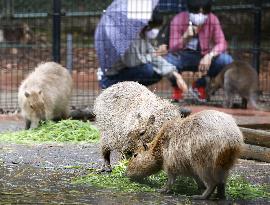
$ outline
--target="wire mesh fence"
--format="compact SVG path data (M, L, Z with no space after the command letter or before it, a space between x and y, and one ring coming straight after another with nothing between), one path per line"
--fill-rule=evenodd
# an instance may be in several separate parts
M55 14L53 8L53 1L39 0L0 0L0 7L0 108L8 110L18 109L17 94L20 82L41 62L54 60L55 48L55 37L60 39L59 45L60 63L68 68L72 75L74 83L74 90L71 105L79 107L92 105L96 97L100 91L96 73L99 65L94 44L94 34L101 17L112 0L95 1L93 0L62 0L60 11L60 36L56 37L53 28ZM247 0L230 2L219 0L214 0L213 12L218 16L229 45L228 52L232 55L234 59L240 59L250 63L259 70L259 78L261 94L260 99L266 103L270 103L270 7L270 3L265 0L260 1L261 5L256 4L258 1ZM185 1L173 0L161 0L158 8L165 20L163 32L160 33L160 37L156 43L168 43L169 39L166 33L166 27L173 16L178 12L186 9ZM165 78L158 83L149 87L164 98L170 98L172 89L169 81ZM199 72L184 72L183 76L189 86L191 86L194 80L203 75ZM216 94L211 103L221 103L223 99L222 90Z

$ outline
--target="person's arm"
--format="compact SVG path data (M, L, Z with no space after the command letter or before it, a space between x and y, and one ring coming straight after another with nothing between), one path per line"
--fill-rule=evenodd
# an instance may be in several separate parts
M227 48L227 42L226 42L224 34L219 21L217 17L215 16L213 16L213 25L211 26L214 26L213 33L213 37L214 45L216 45L212 48L211 52L214 57L220 54L221 53L225 52Z
M165 76L173 72L173 71L177 71L176 67L168 62L166 59L164 59L158 51L158 50L154 48L152 44L148 41L146 41L147 45L147 51L148 49L150 56L151 54L151 62L149 63L152 63L155 71L159 74L163 76ZM164 51L163 51L164 53L166 52Z
M134 67L139 65L148 63L152 61L151 57L152 58L150 53L146 53L146 49L145 40L141 39L136 39L130 46L129 48L121 58L122 63L127 67Z
M167 46L163 45L162 45L159 47L162 52L158 52L158 50L154 48L150 42L146 41L148 48L148 49L150 52L152 61L151 62L153 65L153 69L159 74L163 76L170 77L170 75L173 75L176 79L177 86L185 93L189 90L188 89L187 85L180 74L178 72L176 67L168 62L165 58L162 57L163 52L165 55L167 52Z
M210 52L205 55L204 56L201 60L199 64L199 70L202 71L208 71L210 67L212 61L214 57L215 57L221 53L225 52L227 48L227 43L225 39L224 34L221 27L220 23L217 17L213 15L211 17L211 26L213 26L213 38L214 46Z
M187 26L184 25L186 20L186 14L183 12L174 17L170 24L170 36L169 47L172 52L178 51L179 49L183 48L190 38L187 31L191 32L190 31L189 29L185 30L184 30Z

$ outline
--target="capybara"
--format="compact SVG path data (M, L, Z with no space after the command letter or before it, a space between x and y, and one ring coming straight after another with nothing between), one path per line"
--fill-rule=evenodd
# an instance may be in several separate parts
M129 162L127 169L127 176L135 180L138 180L158 172L163 169L168 174L168 181L164 191L169 192L177 176L181 175L193 177L197 183L199 189L204 189L203 194L193 196L194 199L207 199L213 193L215 188L217 187L219 198L225 198L225 183L230 169L234 164L240 152L243 142L243 136L234 119L229 115L222 112L211 110L206 110L191 115L186 118L176 118L165 123L151 143L142 145L135 153ZM137 132L137 136L141 137L142 127ZM143 128L146 130L151 128L148 122L148 127Z
M153 93L146 87L136 82L131 82L128 81L115 84L104 90L102 92L96 99L94 105L94 113L96 116L96 124L101 133L101 147L104 160L104 171L111 171L110 162L110 155L111 151L116 150L124 154L131 154L136 147L137 143L137 139L127 136L131 136L132 131L138 129L138 122L148 118L152 115L154 115L156 119L152 131L147 133L142 140L146 142L150 142L158 131L159 127L161 127L164 122L180 115L179 108L168 101L160 98Z
M233 98L236 93L243 99L243 103L242 107L247 109L247 102L249 102L252 108L257 108L257 102L256 104L259 89L258 84L258 76L257 72L251 65L246 62L242 61L235 61L230 64L226 65L217 76L209 81L209 78L206 88L208 98L216 92L219 88L223 88L225 97L224 106L225 107L231 108L233 104Z
M24 118L26 122L25 128L28 129L32 126L33 127L37 127L40 121L45 120L64 119L68 117L69 113L69 103L72 92L72 78L67 69L57 63L53 62L46 62L38 65L33 72L29 74L25 80L24 79L19 88L18 98L19 106L21 110L21 113Z

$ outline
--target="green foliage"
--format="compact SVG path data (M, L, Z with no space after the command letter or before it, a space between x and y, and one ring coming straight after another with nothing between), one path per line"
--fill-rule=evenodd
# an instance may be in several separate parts
M131 192L153 192L156 190L148 186L130 181L129 178L125 177L124 174L126 168L127 162L128 161L123 161L116 165L113 170L112 173L108 174L102 174L96 173L96 170L91 170L91 173L88 175L75 180L75 183L83 183L90 184L96 187L101 188L106 188L113 189L118 191Z
M157 174L151 176L146 179L140 183L134 182L128 178L124 176L124 175L128 161L123 161L116 165L113 170L111 174L101 174L93 170L86 176L75 179L75 183L83 183L90 184L96 187L101 188L112 189L117 191L128 192L154 192L163 187L167 180L167 176L163 171ZM234 175L229 178L226 188L228 196L233 199L245 199L266 198L270 198L270 194L264 186L257 185L253 185L240 176ZM174 193L184 195L190 196L195 194L199 194L197 190L197 186L192 178L184 177L179 177L176 182L173 189Z
M270 198L270 187L255 185L251 184L246 180L243 177L235 175L236 176L231 176L229 181L228 182L227 187L227 191L229 194L231 198L236 199L240 198L241 199L246 199L265 198Z
M27 142L85 142L97 142L99 139L99 132L97 128L88 122L83 122L76 120L63 120L57 123L50 121L44 123L39 127L34 129L26 130L15 132L9 132L0 134L0 140L3 141Z

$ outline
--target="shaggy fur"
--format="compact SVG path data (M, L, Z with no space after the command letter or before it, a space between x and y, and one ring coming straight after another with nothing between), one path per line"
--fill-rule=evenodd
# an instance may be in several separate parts
M166 191L169 191L177 176L181 175L193 177L197 183L199 188L205 188L204 194L193 197L197 199L206 199L211 195L216 187L218 187L218 194L220 198L225 197L225 182L229 171L239 154L243 141L242 134L234 120L230 115L220 112L212 110L207 110L192 115L186 118L176 118L164 124L157 135L151 143L140 147L129 162L127 170L127 175L134 179L141 179L157 172L163 169L168 175L168 181ZM140 135L138 130L137 135Z
M110 168L110 151L116 150L125 154L128 153L132 153L136 147L138 138L133 138L132 130L137 130L140 121L147 119L152 115L154 115L156 120L151 131L147 132L142 140L146 142L151 141L158 131L159 127L161 127L164 122L177 116L180 117L180 113L177 107L171 104L169 101L160 99L146 87L135 82L120 82L104 90L97 98L94 104L94 112L96 116L96 122L101 134L101 142L102 152L105 162L105 167Z
M244 99L244 103L243 107L246 108L248 100L253 109L258 107L256 102L259 88L258 87L258 75L256 71L252 66L245 62L241 61L234 61L234 62L225 66L222 70L215 78L210 80L207 84L206 90L209 97L216 91L220 88L224 88L225 100L224 107L232 107L233 99L233 95L237 94Z
M60 119L68 117L69 111L69 101L71 96L72 90L72 78L67 69L58 64L54 62L47 62L41 64L37 66L35 70L31 73L28 76L21 84L19 88L18 99L22 115L26 121L26 129L30 128L32 123L33 128L39 125L40 120L45 120Z

